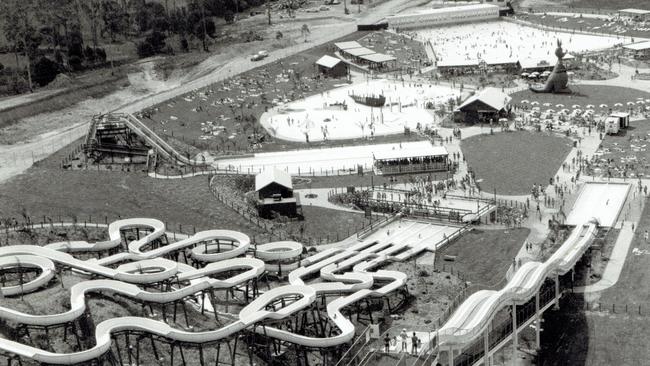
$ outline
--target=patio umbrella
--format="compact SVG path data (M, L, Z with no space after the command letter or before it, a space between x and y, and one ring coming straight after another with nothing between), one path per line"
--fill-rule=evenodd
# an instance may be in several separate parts
M627 102L628 107L629 106L632 106L636 104L633 102Z
M595 108L593 107L595 106L590 104L585 107L588 109L590 109Z
M527 100L522 100L521 102L522 104L526 104L530 102Z
M535 101L531 102L531 105L539 105L539 102Z
M572 105L572 108L576 109L582 107L579 105L576 104Z
M617 107L621 107L624 105L621 103L615 103L614 106Z
M541 109L538 107L534 107L533 110L538 111Z
M537 74L531 74L527 77L530 78L535 78L539 75Z
M644 104L646 103L642 100L640 100L635 103L639 104Z
M526 77L530 75L530 74L525 72L521 74L522 77Z
M606 104L602 104L598 106L601 108L606 108L609 106Z
M549 113L555 113L555 110L551 109L547 109L546 112Z
M547 102L548 103L543 103L543 106L548 107L552 106L551 105L551 104Z
M556 107L559 108L563 108L566 107L562 104L556 104Z

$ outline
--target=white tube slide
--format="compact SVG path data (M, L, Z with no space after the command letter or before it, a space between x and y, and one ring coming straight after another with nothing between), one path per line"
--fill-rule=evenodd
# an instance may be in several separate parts
M144 246L164 236L165 230L162 221L151 219L127 219L109 224L109 241L95 243L77 242L52 244L45 247L23 245L0 248L0 269L21 266L36 267L40 272L37 278L20 286L0 288L3 294L10 296L36 291L47 284L55 274L55 265L61 265L105 278L78 283L70 288L70 310L59 314L31 315L0 306L0 318L23 324L47 326L66 323L80 316L86 310L85 297L89 292L119 294L142 302L165 303L182 299L207 289L226 289L240 285L263 274L269 261L297 267L288 274L289 284L265 292L241 310L236 321L222 328L206 332L186 332L154 320L137 317L114 318L98 324L96 330L96 347L70 354L57 354L0 338L0 349L35 361L52 364L70 364L97 359L110 348L111 332L130 330L144 331L178 341L198 343L214 341L248 329L262 332L258 324L264 325L264 320L276 320L290 317L313 303L320 293L340 296L327 304L327 317L341 330L338 335L326 338L308 337L265 325L263 332L268 336L309 347L324 348L349 342L355 336L355 327L341 312L342 308L368 297L383 297L405 285L407 279L405 273L384 270L370 271L391 261L404 261L429 249L427 240L416 240L417 230L404 230L372 240L368 239L347 248L328 249L301 260L302 244L294 242L276 242L258 246L256 253L258 259L245 257L250 245L249 237L239 232L224 230L202 231L186 239L143 252ZM96 260L80 260L69 254L82 251L95 251L118 248L121 242L120 229L144 228L150 233L128 244L128 252ZM142 290L138 285L158 282L174 276L190 285L161 293ZM192 258L208 264L198 269L160 257L183 250ZM209 276L232 270L244 271L228 279L218 280ZM283 298L285 306L275 311L266 310L266 306ZM322 282L306 284L305 278L319 276ZM373 288L376 282L382 282L382 287ZM119 263L116 269L107 266Z

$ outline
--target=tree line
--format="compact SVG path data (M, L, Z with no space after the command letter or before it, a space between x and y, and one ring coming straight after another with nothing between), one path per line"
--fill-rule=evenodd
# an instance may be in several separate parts
M0 85L5 85L5 91L0 86L0 94L15 94L33 90L35 84L41 86L48 84L61 72L82 70L107 65L107 55L103 44L119 42L134 42L139 57L147 57L159 54L172 54L175 48L188 53L192 41L200 42L203 51L209 51L209 39L215 38L217 31L216 18L222 18L228 23L234 22L237 14L255 6L263 5L266 0L189 0L177 5L180 0L3 0L0 3L0 20L7 44L0 47L0 53L13 53L15 57L15 66L0 65ZM173 35L178 43L174 48L168 41Z

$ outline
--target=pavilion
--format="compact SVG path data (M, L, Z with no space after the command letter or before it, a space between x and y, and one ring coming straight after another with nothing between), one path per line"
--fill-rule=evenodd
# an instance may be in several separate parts
M408 149L396 148L398 149L378 151L373 153L373 164L374 168L377 173L386 175L393 174L416 173L442 171L447 171L449 166L448 159L448 150L443 146L434 146L429 143L421 145Z
M487 122L491 120L496 121L507 114L507 110L511 97L496 88L486 88L480 93L470 97L457 108L454 112L456 121L460 121L468 123Z

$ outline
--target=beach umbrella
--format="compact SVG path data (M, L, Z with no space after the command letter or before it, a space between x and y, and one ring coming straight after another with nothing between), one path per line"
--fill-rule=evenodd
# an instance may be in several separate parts
M606 108L609 106L606 104L602 104L598 106L601 108Z
M582 107L579 105L576 104L572 105L572 108L576 109Z
M624 105L621 103L615 103L614 106L617 107L621 107Z
M632 106L636 104L633 102L627 102L628 107L629 106Z
M539 105L539 102L535 101L531 102L531 105Z
M527 100L522 100L521 102L522 104L526 104L530 102Z
M590 109L595 108L593 107L595 106L590 104L585 107L588 109Z
M556 107L559 108L563 108L566 107L562 104L556 104Z

